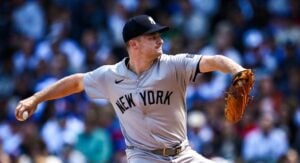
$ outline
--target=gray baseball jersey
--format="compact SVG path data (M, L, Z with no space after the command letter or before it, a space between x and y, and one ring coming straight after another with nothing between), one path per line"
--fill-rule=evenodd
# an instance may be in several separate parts
M185 95L187 84L195 79L197 74L200 60L202 56L198 55L184 54L170 55L162 54L147 71L138 76L133 72L127 68L126 64L128 61L128 57L113 65L106 65L85 74L84 79L84 84L85 90L89 97L94 98L105 98L111 102L119 119L122 132L125 138L126 145L137 147L141 149L150 150L167 147L171 147L184 141L187 141L186 114L186 102Z

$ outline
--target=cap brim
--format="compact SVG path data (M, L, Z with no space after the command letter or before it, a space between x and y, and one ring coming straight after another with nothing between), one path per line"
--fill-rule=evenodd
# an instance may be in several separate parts
M152 29L144 33L145 34L149 34L158 33L156 32L161 33L168 31L170 28L167 26L157 26Z

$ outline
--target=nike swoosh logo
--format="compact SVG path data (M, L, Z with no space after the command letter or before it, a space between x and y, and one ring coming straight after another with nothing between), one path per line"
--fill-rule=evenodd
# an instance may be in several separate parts
M115 84L117 84L121 83L124 79L120 79L122 80L115 80Z

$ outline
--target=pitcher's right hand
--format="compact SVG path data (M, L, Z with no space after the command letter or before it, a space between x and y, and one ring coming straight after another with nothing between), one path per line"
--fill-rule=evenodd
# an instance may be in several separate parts
M15 112L15 116L17 120L21 121L25 121L27 119L24 119L23 114L27 111L29 115L28 117L29 117L33 114L37 107L38 103L36 102L36 98L35 96L31 96L31 97L25 99L19 102L16 108Z

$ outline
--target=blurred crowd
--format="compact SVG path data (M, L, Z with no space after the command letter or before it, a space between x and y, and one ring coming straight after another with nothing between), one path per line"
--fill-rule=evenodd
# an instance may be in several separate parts
M219 54L227 56L244 66L254 70L256 78L251 100L242 120L233 126L224 120L224 95L231 81L231 76L216 72L198 75L197 82L189 85L187 90L188 120L188 136L192 147L198 152L219 162L273 163L277 162L290 163L299 163L300 143L300 16L300 1L295 0L131 0L10 0L0 2L0 163L18 162L23 163L100 163L105 162L126 163L125 146L118 122L111 105L106 100L91 100L83 93L43 103L38 108L36 113L26 122L18 122L13 115L17 102L27 97L51 84L64 76L79 72L88 72L102 65L116 63L126 56L122 38L122 29L126 20L133 15L142 14L150 15L161 24L170 26L171 30L164 35L164 52L171 55L184 52L195 54L212 55Z

